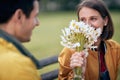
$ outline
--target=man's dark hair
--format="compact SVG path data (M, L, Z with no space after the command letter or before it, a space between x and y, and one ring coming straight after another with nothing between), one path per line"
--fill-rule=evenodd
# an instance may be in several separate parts
M33 9L33 4L35 0L0 0L0 23L4 23L8 22L17 9L21 9L28 19L28 17L29 17L31 12Z

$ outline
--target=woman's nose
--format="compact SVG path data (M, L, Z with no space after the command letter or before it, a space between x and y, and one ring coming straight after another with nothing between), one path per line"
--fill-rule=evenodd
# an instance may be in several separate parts
M91 25L91 24L90 20L86 20L85 23L89 25Z

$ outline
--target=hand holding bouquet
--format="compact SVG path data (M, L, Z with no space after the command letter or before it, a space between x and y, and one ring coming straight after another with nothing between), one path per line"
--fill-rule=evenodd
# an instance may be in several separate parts
M87 57L88 54L87 51L89 48L94 47L93 45L97 40L101 33L101 29L99 28L95 29L95 28L87 24L86 24L83 22L82 21L78 22L74 20L73 19L70 23L69 27L62 30L63 35L61 37L62 41L61 42L62 45L68 48L74 49L78 52L84 51L86 53L85 56ZM74 70L74 76L75 74L74 80L80 80L83 78L78 76L81 76L81 69L80 67L76 67Z

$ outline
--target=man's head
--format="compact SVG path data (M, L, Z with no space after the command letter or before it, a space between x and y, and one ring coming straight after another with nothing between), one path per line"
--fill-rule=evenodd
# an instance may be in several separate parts
M38 26L39 22L38 18L37 18L39 11L39 4L37 0L0 0L0 29L2 29L8 33L16 37L19 41L24 42L29 41L32 33L33 28L36 26Z

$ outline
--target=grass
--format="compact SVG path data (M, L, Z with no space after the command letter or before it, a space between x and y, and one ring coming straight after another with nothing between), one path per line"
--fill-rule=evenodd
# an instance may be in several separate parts
M32 39L31 37L31 42L27 43L28 44L24 43L24 44L28 49L29 50L31 51L36 58L41 59L57 54L59 54L63 47L60 44L60 40L61 30L63 27L67 27L69 23L72 19L76 19L77 21L76 13L74 12L41 12L39 17L40 19L40 26L35 28L35 30L33 32ZM120 22L119 23L120 17L120 12L111 12L111 13L113 20L113 21L115 25L115 34L113 38L115 40L119 42L120 44L120 32L119 34L120 26L119 28ZM41 75L42 73L47 72L51 70L60 67L58 66L60 65L57 64L41 69L40 70Z
M115 29L115 33L113 37L113 39L120 43L120 32L119 34L120 26L120 14L119 16L120 12L120 11L118 12L111 12L112 17Z

